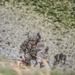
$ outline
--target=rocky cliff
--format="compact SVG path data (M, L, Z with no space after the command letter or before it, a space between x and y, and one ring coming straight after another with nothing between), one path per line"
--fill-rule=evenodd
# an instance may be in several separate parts
M11 59L19 58L19 49L21 44L24 40L26 37L26 35L29 31L34 29L39 31L42 37L42 39L43 43L44 43L49 46L49 63L52 68L53 66L54 58L54 54L55 56L58 52L58 54L62 52L67 56L66 66L62 65L61 63L56 66L56 68L60 69L64 69L65 66L67 68L65 69L75 70L75 45L74 47L75 43L75 29L66 29L63 27L60 28L60 24L58 22L54 23L53 24L52 20L47 20L49 19L45 17L41 14L34 12L32 8L27 6L19 6L18 8L17 4L15 7L10 4L7 3L5 6L0 6L0 54L2 54L2 55Z

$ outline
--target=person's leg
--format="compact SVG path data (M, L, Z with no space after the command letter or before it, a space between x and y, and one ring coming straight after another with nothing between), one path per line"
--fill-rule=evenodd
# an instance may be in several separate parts
M64 60L63 58L64 62L63 64L67 63L66 62L66 55L64 55Z

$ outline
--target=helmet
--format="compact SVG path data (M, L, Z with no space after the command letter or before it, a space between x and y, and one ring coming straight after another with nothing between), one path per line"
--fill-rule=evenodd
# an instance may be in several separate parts
M29 40L33 40L40 41L41 37L39 32L37 31L32 31L28 33L28 38Z

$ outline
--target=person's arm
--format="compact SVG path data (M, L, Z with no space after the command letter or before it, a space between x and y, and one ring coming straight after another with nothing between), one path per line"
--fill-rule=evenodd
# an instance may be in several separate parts
M37 60L36 58L37 62L37 65L36 66L40 68L41 65L40 65L42 61L42 60L44 57L44 52L42 50L38 52L37 55Z
M22 59L22 61L25 61L25 53L27 41L26 39L20 46L19 55L20 53L20 59Z
M24 52L26 48L27 40L25 40L20 46L19 54L20 53L24 53Z
M37 65L39 68L42 61L42 59L46 57L45 54L47 54L49 49L48 46L43 45L45 44L41 44L38 46L38 50L39 50L37 54Z

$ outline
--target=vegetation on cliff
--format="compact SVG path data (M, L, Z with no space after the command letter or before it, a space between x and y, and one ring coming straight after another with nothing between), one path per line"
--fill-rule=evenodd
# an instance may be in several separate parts
M42 14L49 19L53 21L53 23L59 22L58 23L61 25L59 26L54 26L57 28L61 27L70 28L75 28L75 0L4 0L4 2L1 0L0 1L1 1L0 4L3 4L4 6L5 2L11 2L15 7L16 4L23 3L23 5L25 5L32 6L34 11L35 11Z

